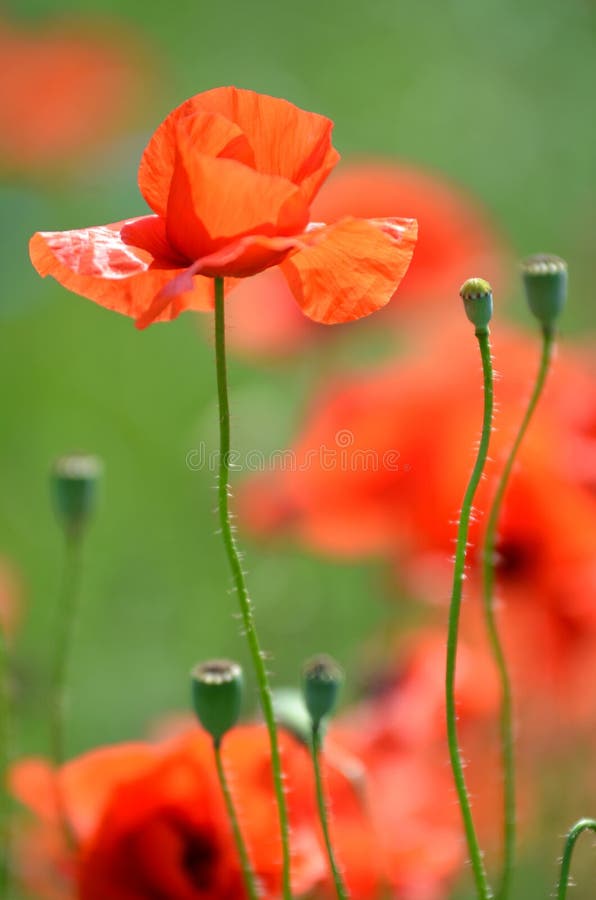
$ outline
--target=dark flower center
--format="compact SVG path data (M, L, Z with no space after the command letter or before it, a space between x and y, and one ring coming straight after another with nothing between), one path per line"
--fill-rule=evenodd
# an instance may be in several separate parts
M536 549L530 543L518 540L506 540L499 543L497 547L497 558L496 567L499 577L505 580L513 581L527 577L533 571L537 556Z
M193 887L201 891L208 891L212 885L217 855L217 851L213 844L206 835L185 833L184 838L184 846L182 856L182 866L187 877Z

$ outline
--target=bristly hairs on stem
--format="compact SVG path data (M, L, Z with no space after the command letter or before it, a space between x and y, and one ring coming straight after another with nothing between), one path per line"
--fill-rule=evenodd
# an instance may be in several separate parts
M556 898L556 900L566 900L569 881L571 861L574 848L578 838L584 831L589 830L596 832L596 819L584 818L578 821L570 830L565 840L564 851L561 863L561 869Z
M512 689L505 655L499 633L495 612L495 568L497 557L498 525L504 499L516 459L544 389L554 354L556 335L556 322L566 300L567 267L563 260L541 254L525 259L521 265L528 306L540 324L542 348L537 377L517 434L503 468L489 513L482 551L482 588L484 613L489 642L499 679L501 692L499 722L503 779L503 826L501 875L497 893L498 900L508 900L515 866L516 832L516 792Z
M222 538L240 607L244 629L257 682L261 706L269 737L275 797L278 810L282 851L282 890L284 900L292 900L291 883L290 830L284 786L277 728L274 713L272 695L255 625L253 610L230 520L229 500L230 460L230 422L225 335L224 279L217 276L214 280L215 321L215 352L219 416L219 439L218 506Z
M463 499L459 521L449 615L445 683L447 734L450 759L469 852L478 900L491 900L493 895L485 870L483 857L477 836L464 774L464 765L458 741L455 695L455 679L459 631L459 622L465 573L466 550L472 506L488 454L493 412L493 388L489 325L492 314L492 291L489 284L482 279L469 279L460 290L467 318L474 324L482 361L484 398L484 407L481 437L476 460Z

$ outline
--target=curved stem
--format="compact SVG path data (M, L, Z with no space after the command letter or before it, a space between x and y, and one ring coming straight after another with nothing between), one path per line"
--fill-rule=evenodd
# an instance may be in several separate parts
M50 738L50 755L57 771L66 762L66 721L68 708L69 674L76 623L78 616L80 585L82 546L82 534L80 530L66 530L64 573L57 618L57 629L51 687ZM57 807L65 834L70 845L74 843L73 835L59 782L55 777Z
M495 615L494 599L497 529L503 501L509 482L514 463L542 393L553 355L555 336L552 330L544 327L541 358L536 382L518 432L504 466L488 517L482 555L482 576L484 612L489 641L499 677L501 690L501 700L499 718L504 791L503 796L503 856L501 878L497 896L501 900L507 900L510 890L515 858L516 825L515 756L514 758L512 691L505 656L501 642Z
M214 741L213 746L217 772L229 820L231 824L236 846L240 860L244 884L249 900L258 900L259 892L250 860L237 817L231 793L225 772L221 752L221 742Z
M320 726L312 726L312 744L311 748L315 778L318 810L326 847L328 859L335 887L338 900L349 900L349 896L336 860L329 829L328 812L325 798L320 759L322 748L322 738Z
M492 423L493 401L493 380L488 329L476 330L482 360L484 391L484 411L481 437L476 460L462 503L457 539L449 617L445 686L446 696L447 732L450 759L476 886L477 897L481 900L490 900L492 893L484 867L483 859L476 833L464 775L463 762L458 744L455 696L455 676L460 614L463 586L467 541L473 501L487 458Z
M240 606L244 630L250 651L257 682L262 710L269 736L274 786L279 818L283 860L282 887L284 900L291 900L289 826L277 732L270 686L254 622L253 610L232 528L229 509L230 437L230 426L225 339L224 292L223 279L217 276L214 281L215 315L215 346L219 411L220 449L219 459L218 500L219 515L222 537Z
M571 829L566 839L561 866L560 877L557 892L557 900L566 900L572 855L577 840L584 831L589 830L596 832L596 820L585 818L579 820Z
M0 897L9 896L10 864L11 832L11 806L7 780L10 761L10 707L9 684L9 660L5 633L0 623Z

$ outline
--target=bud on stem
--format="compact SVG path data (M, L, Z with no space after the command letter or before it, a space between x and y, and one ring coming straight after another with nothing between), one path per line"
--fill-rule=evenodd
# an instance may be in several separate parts
M340 667L331 657L324 655L319 655L307 661L303 669L303 692L306 706L312 721L313 728L317 729L320 725L322 720L332 713L337 703L340 688L343 682L343 673Z
M235 662L223 659L208 661L198 665L191 671L192 697L194 710L200 722L213 739L217 747L221 742L223 736L237 724L240 713L243 689L243 677L241 667Z
M531 311L548 333L553 332L555 324L566 302L568 277L566 262L559 257L547 254L536 254L523 260L521 264L522 276L528 304Z
M465 311L468 318L476 328L476 334L488 332L488 328L493 312L493 300L492 289L489 283L481 278L475 277L466 280L460 289L460 295L463 299Z
M53 465L51 476L51 484L55 509L59 520L68 535L77 535L88 521L95 508L97 483L101 474L101 462L96 456L82 454L72 454L58 458Z

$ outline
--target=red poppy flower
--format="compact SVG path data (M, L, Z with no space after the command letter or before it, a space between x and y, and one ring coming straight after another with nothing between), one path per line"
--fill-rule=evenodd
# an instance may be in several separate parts
M469 473L471 448L478 437L482 403L477 349L460 321L458 328L441 328L410 348L409 355L396 363L349 375L334 377L317 396L293 446L292 466L282 466L247 482L241 498L245 522L263 535L286 530L315 550L342 556L382 555L424 561L430 571L434 559L444 560L447 573L459 506ZM582 463L577 471L570 464L570 454L578 448L576 425L581 396L593 402L586 385L596 381L578 359L559 359L543 402L522 449L516 480L526 482L536 470L544 473L550 485L556 479L577 489L582 485L586 467ZM479 511L486 507L503 455L510 447L533 380L537 362L536 343L514 333L501 331L495 346L497 412L488 477L481 486L476 505ZM470 538L476 542L480 524L477 516ZM569 417L569 403L576 409L573 420Z
M360 217L392 215L398 209L415 218L419 226L419 235L414 258L400 286L400 304L388 306L387 314L437 315L450 309L450 300L470 273L482 272L500 296L505 286L508 252L505 242L489 215L474 198L439 174L399 162L369 160L365 162L346 162L334 172L313 203L313 215L322 221L335 222L347 215ZM241 285L231 295L228 310L230 329L229 346L246 355L281 356L298 350L322 334L297 311L286 282L274 273L266 273Z
M67 897L75 884L78 900L148 900L159 895L174 900L238 900L245 895L238 858L216 775L210 739L196 730L165 744L129 744L96 750L68 763L55 775L47 763L40 760L23 761L13 769L12 782L16 796L37 815L38 824L24 836L19 865L24 881L39 892L35 896L50 896L60 882ZM281 851L272 785L268 740L263 727L237 729L226 738L223 751L249 852L265 898L277 898L281 889ZM327 876L327 866L312 815L312 803L305 812L301 795L315 796L311 781L306 791L288 796L293 838L293 887L301 895ZM281 748L290 786L311 778L307 751L287 736L282 736ZM61 791L77 844L74 855L60 841L60 830L55 805L56 783Z
M74 155L87 151L103 139L130 114L140 89L140 54L136 54L131 36L126 35L126 47L120 33L109 27L98 27L98 23L56 24L37 30L17 28L6 22L0 22L0 164L13 169L40 169L62 163Z
M235 847L226 816L208 738L195 729L157 744L128 744L95 750L66 764L57 775L44 760L24 760L14 767L11 780L14 793L36 818L19 835L17 868L24 886L36 897L51 900L148 900L159 895L172 900L240 900L244 895ZM361 900L375 900L387 883L399 884L404 900L438 896L439 887L458 870L461 860L460 824L449 801L443 805L450 815L437 819L437 799L450 784L443 762L417 762L420 746L405 749L397 763L397 778L390 777L389 766L379 784L386 795L391 781L397 788L380 821L382 840L370 811L383 801L376 793L376 765L380 757L372 752L368 761L354 756L349 747L361 743L361 734L345 726L328 736L323 762L335 846L352 896ZM266 731L259 725L232 731L224 743L224 760L249 853L260 882L264 900L277 900L281 890L281 853ZM281 743L292 832L292 883L295 896L332 897L336 894L328 867L316 806L312 769L308 749L282 732ZM66 845L55 807L56 788L60 788L76 843L74 850ZM436 892L423 894L416 888L422 881ZM438 838L449 839L448 848L437 849Z
M347 558L377 555L388 560L413 594L434 601L448 597L452 574L452 555L459 507L471 467L474 442L479 434L482 400L478 354L473 340L460 329L427 336L414 355L397 364L339 379L319 395L293 449L292 464L249 481L240 496L242 520L257 533L277 536L286 532L317 552ZM578 724L595 720L595 708L589 693L579 687L591 677L596 656L596 615L592 599L596 590L596 504L590 474L592 440L584 427L594 409L595 374L566 346L557 361L542 402L526 438L505 498L499 531L497 573L499 608L518 698L525 698L531 710L546 724L556 709ZM467 593L480 598L480 545L487 511L503 461L513 441L533 383L539 349L536 342L502 330L494 344L497 408L490 463L475 500L476 517L471 526ZM475 647L485 631L476 602L465 605L462 628Z
M339 158L331 143L332 122L326 118L299 109L286 101L227 86L196 95L174 110L155 132L144 153L139 170L139 188L154 214L103 226L66 232L36 233L30 244L32 261L41 275L53 275L62 285L104 306L135 318L139 328L158 320L174 318L185 309L205 310L213 307L211 277L242 278L278 265L302 311L314 321L331 324L365 316L388 303L409 265L417 235L414 220L344 218L330 226L309 222L310 207L317 192Z
M368 796L381 847L387 855L389 876L398 897L445 897L447 885L458 875L463 858L462 825L451 774L445 762L445 629L431 628L411 637L404 645L403 637L382 671L374 673L378 685L340 720L341 737L356 754L367 760ZM495 724L499 693L493 662L485 649L479 650L461 641L455 686L459 737L465 753L467 780L471 789L475 819L481 833L483 847L496 845L500 839L497 811L502 800L500 778L487 778L487 773L499 773L498 742L495 738ZM527 787L524 779L524 807L528 807Z

